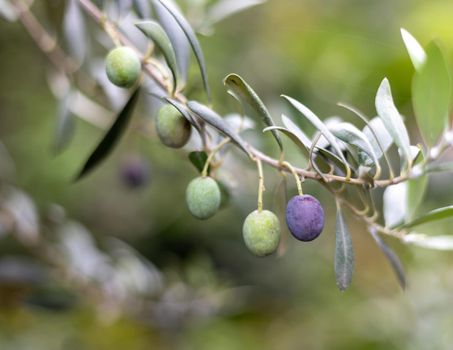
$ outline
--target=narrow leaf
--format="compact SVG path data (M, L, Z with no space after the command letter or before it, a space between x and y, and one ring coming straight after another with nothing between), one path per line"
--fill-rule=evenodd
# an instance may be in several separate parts
M403 120L394 103L389 82L386 77L378 89L375 102L378 115L382 120L387 130L400 150L404 159L410 162L411 157L409 137L405 126Z
M199 123L190 113L184 105L177 101L170 98L164 98L165 100L176 108L189 122L192 126L194 126L197 131L201 134L202 132L201 127Z
M236 131L231 128L223 119L221 116L208 107L202 104L195 101L189 101L187 104L188 108L199 117L207 123L224 134L232 139L247 155L251 157L251 156L248 150L248 146L239 135Z
M153 0L152 3L158 20L167 34L171 42L175 52L179 72L181 76L180 86L184 85L187 79L189 63L190 61L190 45L184 32L180 27L175 19L161 3L157 0Z
M426 60L426 54L423 48L413 36L409 32L402 28L401 29L401 35L411 60L416 70L420 70Z
M282 118L283 125L300 139L307 149L310 149L312 145L311 146L311 141L304 131L297 126L290 118L283 114L282 114L281 118Z
M121 136L124 132L132 115L135 106L139 95L139 87L132 94L124 107L118 115L115 121L94 151L87 160L82 169L76 178L77 181L84 176L107 157L111 152Z
M400 184L393 185L386 188L383 195L383 204L384 218L386 227L395 227L403 222L407 215L407 204L406 200L407 196L407 183L398 183Z
M229 74L224 80L224 84L228 86L237 98L238 96L241 100L251 107L261 118L265 125L269 126L273 126L275 125L270 114L268 110L260 98L256 93L239 75L235 74ZM272 133L279 146L280 150L283 150L281 139L277 131L272 129Z
M134 9L139 18L144 19L146 19L150 17L150 8L148 0L133 0L132 3Z
M206 163L208 157L205 151L194 151L194 152L190 152L188 157L189 157L190 162L197 168L200 173L201 173Z
M173 92L175 91L178 85L179 80L179 76L176 59L175 53L172 45L168 36L160 24L154 21L148 20L149 21L140 22L135 24L147 37L151 39L154 43L161 51L172 74L173 78Z
M195 33L189 23L176 7L172 5L169 1L165 0L158 0L160 4L164 6L167 11L171 14L185 34L191 46L197 60L202 78L204 87L210 101L211 95L208 80L204 56L202 50Z
M73 91L69 90L65 96L59 101L57 121L57 125L56 127L53 147L54 151L58 153L66 147L69 143L74 133L75 123L74 117L70 111L70 106L72 102L73 96Z
M406 222L413 219L417 209L422 202L425 194L428 183L428 177L426 174L414 179L407 181L407 205Z
M68 0L67 3L67 7L65 11L64 21L63 26L65 38L71 54L79 63L83 62L86 56L87 52L87 48L88 38L86 30L86 25L78 0Z
M263 128L263 132L273 131L277 130L283 133L290 138L293 142L295 144L299 147L307 158L308 160L309 154L309 150L296 134L289 130L283 127L277 126L271 126L264 129Z
M336 228L336 237L335 260L335 267L336 281L338 288L342 291L346 290L350 285L354 268L354 254L352 240L341 210L340 204L337 203Z
M282 95L282 97L286 99L290 104L310 121L322 134L326 138L338 155L345 165L346 167L350 167L349 166L335 137L329 130L325 124L308 108L298 101L288 96Z
M450 72L444 56L441 50L434 41L428 45L426 52L427 56L426 63L415 73L412 88L412 99L417 122L421 133L424 139L429 146L433 146L448 125L451 94L452 90Z
M445 236L447 235L439 236L430 236L423 234L411 233L404 236L404 242L410 244L416 245L420 247L431 249L442 250L453 250L453 236Z
M446 163L435 164L431 164L427 167L427 171L428 173L445 172L453 172L453 162L444 162Z
M379 236L375 230L371 229L369 231L371 235L377 244L380 249L384 254L388 260L395 274L402 289L406 289L406 279L405 275L404 268L400 260L396 254Z
M410 222L403 225L402 227L405 228L409 228L417 226L423 224L427 223L441 220L453 217L453 206L449 206L445 207L439 208L429 212L426 214Z
M251 7L262 4L266 0L222 0L215 3L212 7L208 9L206 17L209 26L224 19L232 15L245 10Z

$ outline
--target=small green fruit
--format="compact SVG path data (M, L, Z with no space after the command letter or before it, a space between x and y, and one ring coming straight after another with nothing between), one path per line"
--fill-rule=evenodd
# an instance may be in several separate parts
M106 72L109 79L114 85L125 88L128 88L134 85L140 76L141 72L141 64L138 56L133 49L126 47L119 47L110 51L106 58Z
M280 239L280 225L279 220L275 214L270 211L266 210L261 211L255 210L247 216L243 226L243 236L246 246L253 254L261 257L269 255L275 252L278 247Z
M156 120L156 131L162 143L167 146L173 148L180 148L184 146L190 138L191 132L191 124L181 114L176 108L171 105L165 105L158 112Z
M188 186L186 192L186 202L192 215L199 219L204 220L210 218L218 211L221 201L221 194L220 189L216 181L210 177L198 177L191 181Z

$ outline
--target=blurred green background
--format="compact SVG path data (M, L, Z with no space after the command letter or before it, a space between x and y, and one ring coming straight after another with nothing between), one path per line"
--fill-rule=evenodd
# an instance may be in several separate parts
M325 207L328 219L324 233L314 242L303 245L286 235L285 253L263 259L251 257L242 242L241 230L244 217L256 207L255 168L234 150L225 175L231 179L231 201L218 215L206 222L197 221L189 215L184 202L185 186L198 173L187 160L186 152L166 149L155 139L129 133L107 162L85 179L76 183L71 180L101 136L101 131L79 119L75 138L67 150L56 156L51 151L57 106L55 99L47 86L48 62L19 24L1 21L0 29L0 137L15 164L15 172L2 181L2 190L12 185L22 189L34 200L40 216L46 217L60 205L68 217L81 223L93 234L100 246L109 237L116 237L133 247L159 271L159 291L116 314L115 304L83 292L65 283L51 268L49 280L43 285L11 288L11 278L2 277L0 287L0 349L217 349L451 349L453 342L453 259L452 254L403 246L395 241L387 240L402 258L408 277L408 289L402 292L387 262L361 224L352 217L348 217L356 254L356 266L352 286L343 294L336 289L333 267L335 210L330 195L313 182L306 182L305 192L317 195ZM410 89L413 69L400 37L399 27L407 28L423 45L437 37L450 57L453 50L453 3L448 0L383 0L377 1L343 0L270 0L217 24L213 35L200 38L206 57L216 110L227 113L235 108L221 81L230 71L240 74L254 87L276 116L286 109L279 97L281 93L296 97L323 117L335 115L352 118L335 106L340 101L351 103L372 116L374 112L374 96L381 79L387 75L391 83L396 103L407 119L412 120ZM151 171L150 185L131 191L122 184L119 176L122 160L130 154L139 154L149 160ZM451 175L431 177L428 195L421 211L452 203ZM23 257L31 254L5 232L0 241L1 261L13 255ZM45 24L51 12L58 15L62 1L37 1L32 9ZM266 207L273 208L273 189L278 181L278 173L266 168ZM277 154L274 145L258 131L247 136L272 154ZM432 232L450 234L452 221L429 228ZM295 164L303 163L296 152L289 154ZM193 63L191 81L199 80L197 70ZM41 228L45 233L48 219L42 219ZM296 193L290 178L289 195ZM143 104L141 114L151 118ZM32 266L39 264L40 259L32 257ZM416 129L412 126L411 134L417 140ZM196 97L199 85L193 85Z

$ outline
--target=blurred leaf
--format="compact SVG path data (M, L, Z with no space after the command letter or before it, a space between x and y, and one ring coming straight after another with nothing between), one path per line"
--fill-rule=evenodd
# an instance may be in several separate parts
M386 77L382 82L378 90L375 101L377 113L382 120L387 130L401 151L403 158L410 162L411 160L410 145L408 133L401 116L398 111L393 101L389 82Z
M427 223L441 220L453 217L453 206L446 206L448 207L444 207L433 210L422 216L416 219L401 226L403 228L409 228L417 226L423 224Z
M87 160L82 169L76 178L76 181L80 179L108 156L124 132L133 113L139 94L139 87L132 94L124 107L118 115L115 121L94 151Z
M53 148L56 153L60 152L68 145L72 138L74 134L75 126L75 121L74 116L70 113L70 108L72 101L73 95L73 91L69 90L66 95L59 101L57 121L57 125L55 133L54 143Z
M130 0L115 0L116 5L118 9L118 12L120 16L125 16L130 9L132 5L132 1Z
M195 101L189 101L187 104L188 108L207 123L215 128L233 140L247 155L251 157L246 144L235 130L234 130L222 119L223 118L211 109L204 105Z
M132 0L132 4L134 9L136 13L140 19L145 19L149 18L151 14L150 12L150 8L148 0Z
M404 242L409 244L413 244L422 247L431 249L444 250L453 250L453 236L430 236L423 234L411 233L404 236Z
M424 64L426 60L426 54L423 48L413 36L409 32L402 28L401 29L401 35L411 60L416 70L420 70Z
M193 165L197 168L200 173L201 173L206 163L208 157L205 151L195 151L189 153L189 159ZM208 173L209 175L209 170Z
M239 75L235 74L230 74L224 78L224 84L228 86L233 92L235 96L241 98L241 100L246 102L261 118L265 125L269 126L273 126L275 125L270 114L268 110L260 98L256 93ZM275 130L271 130L272 133L279 146L280 150L283 150L281 139L277 131Z
M175 53L169 38L162 27L158 23L154 21L148 20L149 21L140 22L135 24L147 37L151 39L154 43L161 51L172 74L173 78L173 92L175 92L178 85L179 80L179 76L176 59Z
M435 42L431 42L428 46L426 51L427 55L426 63L415 73L412 88L412 100L417 122L421 133L428 145L432 146L446 128L448 124L449 116L451 92L452 93L450 72L444 56L441 50Z
M86 57L87 53L87 49L88 37L86 31L86 26L85 19L81 10L79 4L77 0L67 0L67 6L65 12L64 21L63 25L65 38L70 52L73 57L78 61L76 62L82 63Z
M406 279L405 275L404 268L400 260L393 250L381 239L375 230L371 229L369 231L371 235L377 244L388 260L395 274L402 289L406 289Z
M444 172L452 172L453 170L453 162L444 162L446 163L434 164L429 164L427 168L427 172L429 173Z
M407 215L407 204L406 200L407 196L407 183L400 183L399 184L393 185L386 188L383 195L383 204L384 218L386 227L393 227L402 223Z
M280 175L281 178L277 186L275 187L273 195L272 209L279 219L281 235L280 243L278 249L278 256L284 255L286 251L287 240L288 236L288 229L286 223L286 206L288 201L287 194L287 186L286 175L282 172Z
M0 0L0 17L8 21L12 22L16 20L17 20L18 16L16 11L13 5L7 0Z
M349 123L343 122L334 125L330 129L333 135L342 141L346 143L354 146L365 153L372 158L375 165L379 166L377 157L374 151L372 146L365 135L358 129L353 125Z
M152 3L159 22L166 32L171 42L175 52L178 66L178 70L181 75L181 85L184 85L187 79L189 63L190 61L190 45L185 34L174 17L169 12L158 0L153 0Z
M221 192L221 198L220 209L227 207L231 199L230 190L228 186L222 181L217 181L219 188Z
M191 46L194 53L199 66L204 87L207 94L209 101L211 98L211 96L206 69L204 56L202 50L195 33L190 25L186 19L175 6L172 5L169 1L165 0L154 0L160 2L173 17L176 21L185 34Z
M351 236L350 235L349 230L345 222L339 202L337 204L336 227L336 237L335 260L335 267L336 281L338 288L342 291L346 290L350 285L354 268L354 254Z
M266 0L221 0L218 1L208 9L206 16L207 18L208 25L214 24L230 16L245 10L251 7L262 4Z
M407 209L406 216L405 220L408 221L413 219L417 209L421 203L424 197L428 183L428 177L426 174L414 179L407 181Z
M271 126L264 129L263 128L263 132L273 131L277 130L283 133L289 137L293 142L295 144L301 149L304 155L308 158L309 156L309 149L307 149L303 142L300 140L298 136L291 131L283 127L277 126Z
M195 127L195 128L200 134L201 136L202 130L201 132L201 127L198 121L192 116L184 105L180 103L175 100L169 98L165 98L166 101L172 105L188 120L191 125Z
M328 141L336 152L347 169L349 167L348 163L345 158L340 147L337 142L335 137L329 130L325 124L308 108L298 101L288 96L282 95L282 97L286 99L290 104L310 121L321 133Z

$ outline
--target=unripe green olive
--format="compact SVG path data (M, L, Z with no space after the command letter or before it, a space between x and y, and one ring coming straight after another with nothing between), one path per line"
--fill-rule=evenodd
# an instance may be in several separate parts
M259 211L258 209L248 215L243 225L243 236L246 246L253 254L261 257L269 255L275 252L278 247L280 239L280 225L278 217L270 211L266 210Z
M221 194L220 189L216 181L210 177L198 177L190 182L186 190L186 201L188 208L192 215L199 219L204 220L213 216L219 209L221 201Z
M141 67L140 59L133 49L126 47L119 47L110 51L106 58L106 72L109 79L114 85L125 88L133 86L140 77Z
M173 105L165 105L158 112L156 120L156 130L160 140L165 145L172 148L180 148L184 146L190 138L191 132L191 125Z

